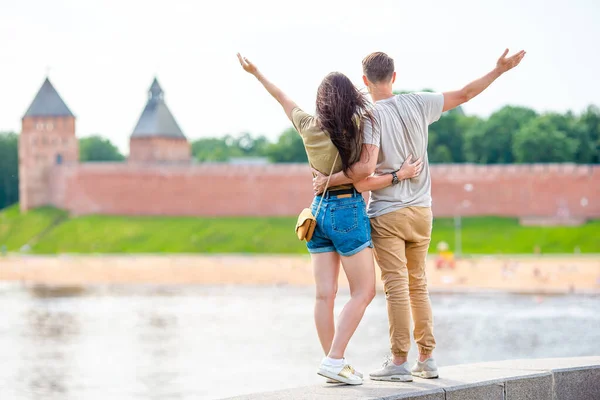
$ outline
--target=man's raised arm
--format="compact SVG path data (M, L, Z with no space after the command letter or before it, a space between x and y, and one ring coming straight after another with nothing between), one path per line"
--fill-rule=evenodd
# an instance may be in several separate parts
M493 82L504 73L517 66L525 56L526 52L523 50L510 57L506 57L509 51L507 48L498 60L495 68L490 72L481 78L470 83L460 90L443 93L444 99L444 103L443 110L444 112L455 108L467 102L485 90Z

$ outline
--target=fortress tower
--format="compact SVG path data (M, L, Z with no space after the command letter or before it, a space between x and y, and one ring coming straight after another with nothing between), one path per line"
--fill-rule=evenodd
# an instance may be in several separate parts
M74 163L79 161L79 147L75 132L75 117L60 96L47 77L22 119L22 128L19 140L19 172L20 182L19 186L21 211L49 204L51 195L50 174L53 166L65 163Z
M136 163L189 163L191 159L191 146L164 101L164 93L156 78L155 78L150 88L148 101L130 138L130 152L128 161Z

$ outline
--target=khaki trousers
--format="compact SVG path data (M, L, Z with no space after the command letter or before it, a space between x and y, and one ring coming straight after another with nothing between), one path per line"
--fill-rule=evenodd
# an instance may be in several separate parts
M387 301L391 350L395 356L406 357L410 348L411 308L414 325L414 337L421 354L429 355L435 347L435 340L433 334L433 320L425 270L426 258L431 238L432 222L432 213L430 207L407 207L371 219L372 237L375 248L375 255L380 268Z

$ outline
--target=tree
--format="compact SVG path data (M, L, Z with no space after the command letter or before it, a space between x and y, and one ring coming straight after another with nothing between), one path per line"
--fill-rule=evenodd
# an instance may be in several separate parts
M294 128L289 128L283 132L276 143L269 146L267 153L270 160L279 163L300 163L307 162L307 156L302 139L298 133Z
M268 140L264 136L260 136L256 138L252 137L250 133L243 133L232 141L232 147L238 149L240 154L245 157L261 157L266 156L267 148L269 144Z
M536 117L536 111L524 107L506 106L501 109L490 116L488 120L473 124L465 135L464 151L466 160L470 162L485 164L500 164L511 163L515 161L513 153L513 137L520 128Z
M222 138L205 138L196 140L192 144L192 154L199 162L225 162L235 157L265 157L267 154L267 149L270 144L268 140L263 136L259 136L255 138L250 133L243 133L236 137L228 135Z
M125 158L113 144L109 140L96 135L79 139L80 155L80 159L82 162L95 161L123 161Z
M429 161L432 163L452 163L453 159L451 150L444 144L436 146L432 150L428 150Z
M482 164L501 164L518 162L540 162L547 159L546 155L533 156L520 154L518 159L513 152L521 145L528 145L532 139L542 143L544 138L551 137L567 145L567 155L575 148L571 158L553 155L552 160L556 162L560 160L581 163L600 163L600 110L592 105L581 115L577 116L570 112L563 114L545 114L543 127L552 127L552 131L537 138L521 137L519 144L514 144L517 132L523 127L539 117L534 110L524 107L506 106L491 115L487 120L474 116L467 116L461 107L445 112L438 121L430 126L428 149L430 163L455 163L470 162ZM222 138L199 139L192 143L193 156L200 161L224 162L236 157L268 157L272 162L285 163L307 161L302 139L292 127L281 134L276 143L271 143L263 136L253 136L249 133L243 133L237 136L228 135ZM539 130L539 125L534 125L526 131ZM562 135L571 140L564 141ZM394 92L398 94L408 92Z
M513 146L513 152L515 157L515 161L521 163L533 163L566 162L573 161L579 144L577 140L569 136L569 133L565 131L568 128L567 121L560 121L556 114L546 114L533 119L525 125L515 134Z
M600 109L596 106L590 105L582 115L578 119L576 123L579 134L580 142L576 157L578 163L600 163Z
M429 160L433 163L460 163L466 161L464 150L465 132L469 131L475 124L479 123L479 118L465 116L462 109L459 107L442 114L440 119L429 127Z
M194 158L200 162L224 162L228 160L231 155L230 149L226 142L226 138L206 138L202 139L198 139L192 143L192 153Z
M0 132L0 209L1 209L19 201L18 145L18 135L11 132Z

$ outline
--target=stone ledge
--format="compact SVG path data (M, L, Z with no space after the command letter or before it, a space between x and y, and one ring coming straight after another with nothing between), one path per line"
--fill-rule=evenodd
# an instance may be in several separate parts
M411 383L399 383L377 382L366 379L364 384L360 386L332 385L326 384L265 393L252 394L231 398L236 400L323 399L332 400L336 399L407 400L543 400L600 400L600 356L592 357L522 360L513 360L453 366L440 368L440 378L432 380L416 379Z

